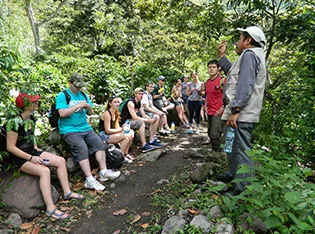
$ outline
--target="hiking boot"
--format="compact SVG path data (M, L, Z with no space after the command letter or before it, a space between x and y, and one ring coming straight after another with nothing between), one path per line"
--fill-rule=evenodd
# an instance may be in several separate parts
M115 171L108 169L108 171L107 169L103 175L100 171L99 176L99 180L102 181L106 181L110 179L111 180L115 179L119 177L121 173L120 171Z
M86 178L85 185L84 183L85 188L94 189L98 191L103 191L105 188L105 186L100 183L95 179L93 179L89 181Z
M143 153L154 150L156 148L151 145L147 143L142 147L142 152L145 152Z
M156 148L162 148L164 145L160 143L155 139L153 141L149 143L151 145L155 147Z

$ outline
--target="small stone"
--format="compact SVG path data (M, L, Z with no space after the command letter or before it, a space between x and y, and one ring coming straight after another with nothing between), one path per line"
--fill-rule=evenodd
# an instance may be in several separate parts
M9 225L11 225L15 228L21 227L19 226L22 224L22 220L19 214L15 213L11 213L13 214L10 214L8 218L7 218L5 222Z

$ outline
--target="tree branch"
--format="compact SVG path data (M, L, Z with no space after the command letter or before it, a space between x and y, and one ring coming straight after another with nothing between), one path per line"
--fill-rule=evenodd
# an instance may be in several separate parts
M67 1L68 0L62 0L54 12L52 12L52 14L48 17L45 19L41 21L37 24L38 26L39 27L45 23L49 21L55 17L58 13L61 8Z

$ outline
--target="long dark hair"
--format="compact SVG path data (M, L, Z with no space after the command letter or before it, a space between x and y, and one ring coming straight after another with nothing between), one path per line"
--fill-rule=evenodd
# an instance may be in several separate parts
M119 127L120 117L120 113L118 109L114 114L115 114L115 128ZM106 109L108 112L111 106L110 103L116 98L121 98L117 95L112 95L108 100L106 108Z

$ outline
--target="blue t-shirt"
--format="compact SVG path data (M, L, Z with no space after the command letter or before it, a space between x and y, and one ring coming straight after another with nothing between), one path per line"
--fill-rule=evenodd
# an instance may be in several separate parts
M59 118L58 125L60 134L65 134L73 132L85 132L93 129L92 128L89 124L88 124L86 115L87 111L86 109L80 109L82 110L77 110L71 115L67 117L61 118ZM77 94L72 93L68 87L67 92L69 93L70 97L70 101L68 105L67 106L66 98L65 94L63 92L59 93L57 97L56 98L56 109L66 109L76 105L83 101L85 102L86 100L83 93L82 92L78 92ZM92 103L86 94L88 104L92 106L94 105Z

